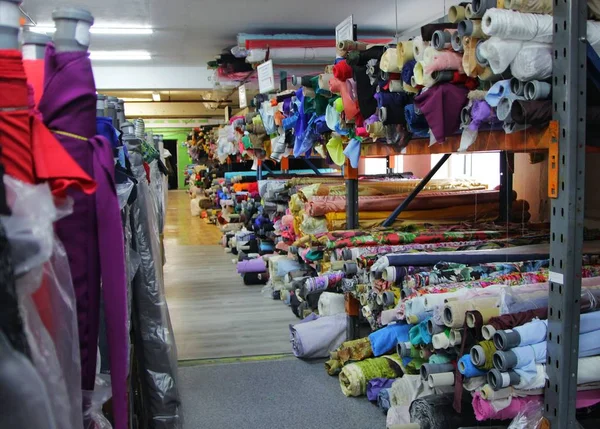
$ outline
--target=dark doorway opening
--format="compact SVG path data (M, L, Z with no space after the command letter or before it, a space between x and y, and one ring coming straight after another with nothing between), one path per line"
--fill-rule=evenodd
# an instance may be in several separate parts
M165 163L166 163L169 170L168 185L168 190L174 190L178 189L178 161L177 154L177 140L164 140L164 148L168 150L171 154L171 157L165 159Z

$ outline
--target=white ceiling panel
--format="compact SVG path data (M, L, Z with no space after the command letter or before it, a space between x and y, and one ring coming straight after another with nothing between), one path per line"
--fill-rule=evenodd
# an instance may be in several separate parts
M92 50L148 49L153 56L152 65L203 65L227 46L235 44L237 32L318 32L333 33L336 24L352 13L359 28L359 35L376 32L393 37L397 28L401 32L442 16L450 5L458 3L458 0L369 0L199 0L73 0L69 2L49 0L25 0L23 7L39 24L51 24L51 13L57 7L63 5L78 5L91 11L98 25L125 26L135 25L139 26L148 25L156 29L155 34L144 36L109 36L93 35ZM399 8L396 21L396 2Z

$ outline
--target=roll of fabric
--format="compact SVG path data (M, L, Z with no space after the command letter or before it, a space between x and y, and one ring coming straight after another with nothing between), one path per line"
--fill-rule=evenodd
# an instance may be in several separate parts
M294 325L290 325L290 332L293 352L296 357L305 358L320 358L329 357L330 352L339 347L344 341L346 334L347 319L345 314L339 314L334 316L320 317L317 319L299 323Z
M339 41L337 44L337 49L343 51L364 51L366 50L368 46L366 43L362 42L347 40L343 40L345 41Z
M411 84L411 79L414 74L414 67L416 63L417 62L413 59L404 63L402 70L402 79L404 83Z
M452 47L454 51L459 52L463 52L464 50L462 36L457 32L453 34L451 41Z
M442 51L438 51L431 47L429 47L425 50L423 64L423 70L425 74L430 74L435 71L446 70L455 70L462 74L464 73L463 66L462 57L460 54L453 51L446 50Z
M377 397L377 404L379 408L385 412L389 410L391 406L390 401L390 388L388 387L380 390L379 391ZM395 380L389 380L392 382Z
M552 45L543 43L524 42L511 63L511 71L514 77L522 81L537 80L544 80L549 79L552 75Z
M468 89L461 86L447 83L435 86L415 97L414 102L415 106L420 110L425 117L437 142L443 142L446 137L457 132L460 126L460 113L462 109L467 103L467 97Z
M486 59L494 73L502 73L507 70L523 46L524 42L517 40L506 40L494 36L483 42L479 47L480 56Z
M343 82L353 77L353 71L351 66L345 61L347 60L342 60L335 64L333 70L333 76L337 79ZM329 85L324 88L329 89Z
M467 76L472 77L476 77L482 72L482 67L477 63L476 58L476 51L478 40L474 38L465 36L462 41L464 53L462 57L462 63L464 72Z
M422 61L423 59L424 50L429 46L429 42L424 42L422 36L418 36L413 39L412 43L413 53L413 58L417 61Z
M476 424L475 419L471 412L463 407L463 412L460 414L453 409L453 399L452 395L432 395L414 400L410 406L410 411L411 421L419 424L421 428L437 429L458 428Z
M244 261L238 262L237 267L237 271L239 274L252 273L263 273L267 271L267 267L265 261L261 258L255 258L257 259L252 259Z
M400 80L390 80L389 83L389 91L392 92L402 92L403 90L403 82Z
M515 100L511 105L510 116L515 123L519 124L546 125L552 118L552 100L534 100L530 101L520 100Z
M473 364L470 354L466 354L459 359L457 366L458 369L461 374L468 378L485 376L487 373L487 371L480 369Z
M453 328L457 328L462 327L465 321L465 315L466 311L481 308L493 308L497 306L498 298L477 298L479 299L466 301L465 300L448 302L444 307L444 311L443 315L446 326Z
M396 346L399 342L404 342L408 340L411 326L403 323L397 323L395 324L391 324L370 334L369 339L374 356L380 356L385 354L392 350L395 350Z
M402 70L407 63L414 60L413 45L413 41L402 41L397 44L397 50L398 68Z
M451 372L454 370L454 366L451 364L434 364L426 363L421 366L420 372L422 380L426 382L431 374L436 374L440 373Z
M380 61L379 66L382 71L390 73L397 73L401 71L398 65L398 61L397 48L388 48L383 54Z
M432 39L431 46L435 49L439 51L447 49L451 49L452 45L451 44L452 36L453 32L446 30L438 30L433 33Z
M409 406L392 406L388 411L386 418L386 427L389 429L420 429L420 426L410 423Z
M376 379L369 380L367 384L367 389L366 391L367 399L372 402L377 402L379 393L383 389L388 389L393 383L394 379L384 378L374 378Z
M504 0L504 8L513 10L524 13L547 14L552 14L553 9L552 0Z
M497 0L473 0L471 4L472 10L472 18L482 18L485 13L488 9L496 8L497 4Z
M312 292L323 290L330 288L334 286L338 283L345 277L345 273L342 271L336 271L338 272L327 273L321 276L308 278L305 282L303 286L303 294L306 295Z
M492 36L496 36L502 39L508 39L547 43L552 43L553 27L553 21L552 16L516 12L511 10L499 9L494 8L487 10L482 19L482 28L485 34Z
M461 21L465 19L465 7L460 5L454 5L456 6L451 6L448 11L448 18L449 22L457 24Z
M320 316L333 316L333 315L345 313L345 299L343 294L339 294L324 292L320 297L318 303L318 310Z
M373 355L370 342L368 338L361 338L361 339L343 342L340 347L330 353L330 360L325 363L326 369L330 375L336 375L331 372L335 372L337 368L341 369L348 361L360 361L372 357Z
M551 92L551 84L549 83L535 80L533 81L527 82L524 86L523 90L526 100L542 100L550 98ZM512 79L511 82L512 85Z
M345 396L361 396L366 394L367 382L375 378L386 378L393 379L402 376L403 372L401 368L401 363L397 358L390 356L369 359L359 362L349 364L345 366L339 374L339 378L341 389Z
M250 273L245 273L241 276L245 285L264 285L268 283L269 277L269 273L265 272L261 273L249 272Z
M424 86L425 84L425 80L422 61L418 61L415 65L413 70L413 74L414 82L418 85ZM411 81L412 83L412 78Z
M319 77L318 84L320 89L323 89L329 91L329 81L333 75L334 74L325 74L327 73L319 75Z
M453 386L454 384L455 377L453 372L444 372L446 373L430 374L428 378L428 383L431 388Z

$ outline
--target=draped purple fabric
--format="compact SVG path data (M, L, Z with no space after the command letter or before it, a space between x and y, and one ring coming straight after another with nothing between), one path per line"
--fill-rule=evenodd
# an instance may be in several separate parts
M56 224L57 234L67 250L76 295L82 370L82 389L93 390L94 386L99 325L100 295L101 289L104 300L113 396L113 406L116 429L127 429L128 415L127 386L129 338L127 327L127 290L125 270L124 243L119 206L114 181L114 164L111 144L104 138L96 135L96 92L91 63L87 52L75 52L57 53L52 45L47 47L45 63L45 88L39 107L46 125L85 172L97 182L97 192L93 195L71 192L70 196L74 199L73 213Z

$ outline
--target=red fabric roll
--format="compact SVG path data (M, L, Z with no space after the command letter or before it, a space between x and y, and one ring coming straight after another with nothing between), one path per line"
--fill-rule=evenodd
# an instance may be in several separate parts
M351 66L347 64L346 60L343 60L334 65L333 70L334 77L343 82L353 77L353 71Z

